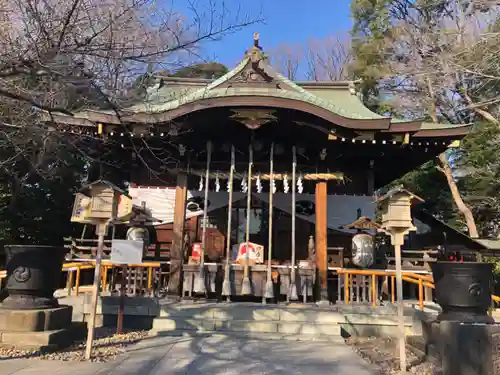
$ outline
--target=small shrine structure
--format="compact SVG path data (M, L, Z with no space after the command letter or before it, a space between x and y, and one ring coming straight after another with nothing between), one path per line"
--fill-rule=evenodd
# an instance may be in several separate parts
M344 259L328 256L329 252L344 249L344 256L350 257L352 238L359 231L346 225L361 217L375 220L375 191L441 153L468 133L472 126L428 123L422 120L405 120L376 114L364 106L356 89L356 82L306 82L289 80L271 67L255 33L254 42L234 69L216 80L157 76L155 85L148 88L146 100L123 110L84 110L74 115L52 114L45 119L66 132L90 133L122 146L132 165L129 193L136 205L146 204L152 215L163 222L155 227L157 241L172 241L169 255L170 271L169 290L174 293L210 293L217 288L217 271L229 272L230 288L222 292L228 296L247 294L268 298L278 295L312 295L315 283L321 288L317 298L326 298L328 266L328 259ZM165 165L150 150L160 150L177 163Z

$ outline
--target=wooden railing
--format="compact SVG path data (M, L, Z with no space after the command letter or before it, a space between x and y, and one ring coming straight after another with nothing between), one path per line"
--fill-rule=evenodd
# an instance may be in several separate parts
M64 238L65 246L68 250L68 254L72 257L81 258L87 258L90 260L95 257L97 249L97 239L71 238ZM170 259L170 250L173 242L162 241L164 242L157 242L148 246L146 253L144 257L145 259L157 261L166 260ZM103 252L105 259L110 257L112 240L105 240Z
M342 269L337 271L338 277L338 289L337 293L339 302L348 304L353 302L364 303L369 303L373 306L379 305L385 301L392 303L396 303L396 277L395 272L382 270L368 270ZM403 272L403 281L418 285L418 290L417 294L420 307L423 311L425 298L425 288L434 289L434 285L432 280L432 276L413 273L411 272Z
M103 260L101 267L101 290L110 292L114 291L118 291L117 284L121 284L121 280L126 280L125 289L126 294L130 296L151 296L156 288L164 285L168 272L162 269L162 263L158 262L146 262L139 264L120 265L111 263L109 260ZM74 295L78 296L81 291L86 291L90 285L82 285L82 271L95 269L95 261L91 260L83 262L72 262L63 264L63 272L67 272L67 279L66 288L68 296ZM0 290L2 285L2 281L6 278L6 270L0 271Z
M339 277L338 282L338 297L339 301L347 304L354 302L368 302L375 306L380 305L385 300L394 304L396 301L396 275L394 271L371 270L342 269L337 271ZM420 310L424 310L426 298L426 288L431 289L435 289L434 281L430 274L420 274L412 272L403 272L402 280L405 282L418 286L417 296ZM493 302L500 303L500 297L492 294Z
M385 302L396 303L396 276L394 271L386 270L369 270L349 269L343 268L335 271L338 276L338 302L347 304L358 303L369 303L373 306L377 306ZM126 280L125 289L127 296L152 296L156 287L164 286L169 273L161 266L167 263L155 262L146 262L139 264L130 264L125 266L112 263L105 259L102 263L101 291L118 291L117 286L122 280ZM71 262L63 264L63 272L67 272L67 282L66 286L67 294L78 296L80 292L88 290L89 285L82 285L82 271L95 269L95 261L90 260L83 262ZM426 292L435 288L432 276L428 274L421 274L413 272L403 271L403 281L417 286L416 293L420 309L424 309L426 297ZM5 270L0 270L0 290L3 282L7 275ZM500 303L500 296L492 295L493 302Z

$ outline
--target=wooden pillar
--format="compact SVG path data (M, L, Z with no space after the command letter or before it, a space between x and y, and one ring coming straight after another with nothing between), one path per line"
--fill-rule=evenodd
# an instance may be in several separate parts
M187 174L181 171L177 176L177 183L175 197L174 217L173 228L173 240L170 255L171 262L170 269L171 269L168 287L169 293L173 295L178 295L181 290L181 277L184 258L184 243L183 245L184 235L183 237L185 222L185 210L187 194Z
M316 182L315 199L315 212L316 218L315 231L316 265L319 271L320 296L321 300L328 300L327 285L327 185L326 181Z

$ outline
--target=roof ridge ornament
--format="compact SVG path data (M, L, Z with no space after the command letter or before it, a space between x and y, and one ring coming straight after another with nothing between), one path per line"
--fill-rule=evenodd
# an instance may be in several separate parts
M254 42L253 44L246 53L247 56L251 62L254 67L257 67L261 60L265 59L264 58L263 50L259 43L260 36L258 32L254 32Z
M260 34L258 32L254 32L254 36L253 34L254 40L254 47L256 47L260 49L261 51L262 49L263 48L259 46L259 42Z

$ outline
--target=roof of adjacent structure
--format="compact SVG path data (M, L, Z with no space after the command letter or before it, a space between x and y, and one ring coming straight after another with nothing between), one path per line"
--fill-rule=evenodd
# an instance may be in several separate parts
M365 106L356 90L356 82L349 81L335 82L293 82L271 67L266 56L258 45L258 38L254 45L246 53L244 57L236 67L221 77L213 80L156 76L156 84L147 90L147 96L144 101L120 111L112 110L84 110L72 116L60 114L46 116L46 120L93 127L97 123L120 124L124 122L155 123L163 123L192 112L215 107L269 107L294 109L311 113L334 124L355 129L376 129L389 132L411 132L417 136L428 136L441 135L458 136L468 134L471 124L457 125L449 125L429 123L419 120L403 120L377 114Z
M455 236L465 246L470 250L479 250L484 255L498 257L500 249L500 239L472 238L465 233L454 228L437 218L425 209L417 207L412 207L412 216L424 223L434 228Z

